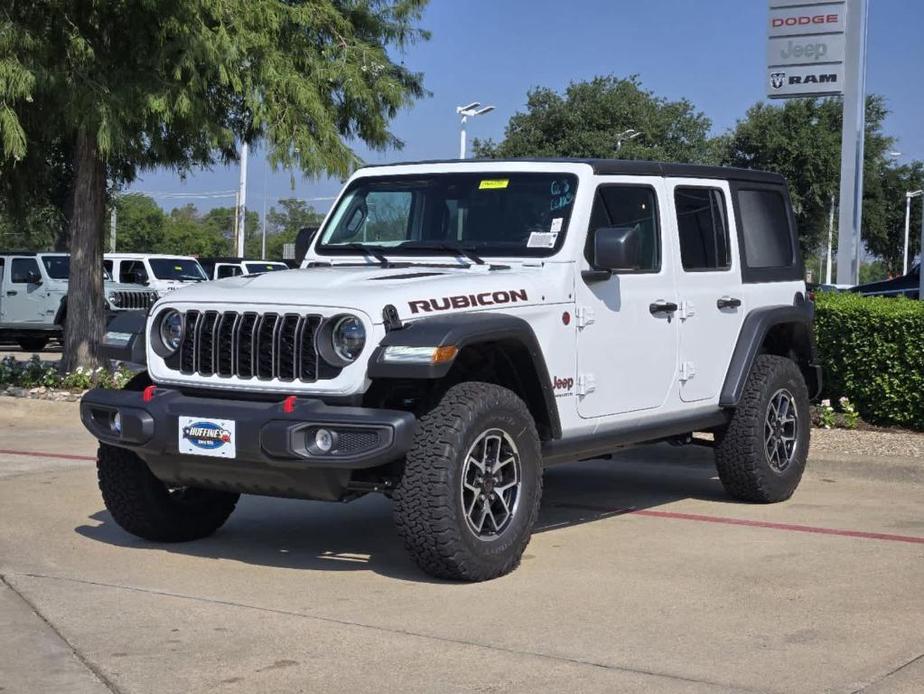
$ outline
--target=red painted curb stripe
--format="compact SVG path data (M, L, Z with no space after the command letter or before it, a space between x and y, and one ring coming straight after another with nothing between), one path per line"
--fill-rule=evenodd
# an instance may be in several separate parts
M12 450L0 449L0 454L50 458L87 461L96 461L95 456L85 456L69 454Z
M712 516L696 514L650 510L630 510L628 514L660 518L695 521L722 524L764 528L818 534L899 542L924 544L924 537L836 529L803 525Z

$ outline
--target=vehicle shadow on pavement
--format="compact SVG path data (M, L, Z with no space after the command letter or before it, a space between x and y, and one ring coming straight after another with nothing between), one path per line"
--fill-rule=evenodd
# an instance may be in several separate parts
M391 521L392 502L378 495L370 495L348 504L243 496L227 524L210 538L186 543L154 543L135 538L118 527L104 509L89 517L97 523L78 526L75 532L94 541L139 550L155 550L196 557L237 561L254 565L314 571L372 571L393 578L421 582L437 582L418 569L406 553ZM612 460L595 460L559 466L545 470L543 501L534 533L553 533L561 529L622 515L632 510L656 507L678 500L691 498L735 504L724 492L716 476L711 451L697 447L676 448L657 446L615 454Z

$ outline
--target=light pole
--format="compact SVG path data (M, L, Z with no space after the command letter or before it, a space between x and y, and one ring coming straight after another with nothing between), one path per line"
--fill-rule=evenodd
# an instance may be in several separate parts
M465 106L457 107L456 111L460 118L460 152L459 159L466 159L466 133L465 126L468 118L483 115L494 110L495 106L489 106L481 107L480 102L474 102Z
M908 274L910 220L911 202L912 198L924 195L924 190L918 190L916 191L906 192L906 210L905 215L904 238L903 267L903 275ZM924 218L924 213L921 217ZM924 221L921 225L924 226Z
M630 128L617 135L617 140L615 150L618 153L621 149L622 145L624 141L630 141L635 139L644 133L633 128Z
M242 141L240 155L240 188L238 200L237 217L237 255L244 258L245 252L245 237L246 203L247 170L248 154L248 144Z

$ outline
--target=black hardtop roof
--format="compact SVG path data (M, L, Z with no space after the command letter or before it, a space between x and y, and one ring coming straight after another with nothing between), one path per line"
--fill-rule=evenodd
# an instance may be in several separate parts
M740 168L679 163L616 159L570 158L508 158L502 159L430 160L367 165L361 168L379 168L387 166L400 166L429 164L488 163L492 164L515 163L543 163L586 164L592 167L595 174L602 175L647 175L665 177L682 177L732 180L778 184L784 184L785 180L782 175L770 172Z

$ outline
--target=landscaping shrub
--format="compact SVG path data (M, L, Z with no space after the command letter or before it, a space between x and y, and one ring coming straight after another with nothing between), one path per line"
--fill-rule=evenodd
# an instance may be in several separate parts
M824 373L823 397L835 401L844 396L848 397L864 420L871 423L924 429L924 302L902 298L863 297L852 293L835 293L821 292L816 297L816 336L818 350Z
M94 387L121 389L133 375L131 371L121 366L112 371L101 367L94 370L79 367L73 372L61 373L56 363L41 361L36 355L28 361L20 361L9 355L0 362L0 386L13 386L25 388L43 387L74 391L82 391Z

